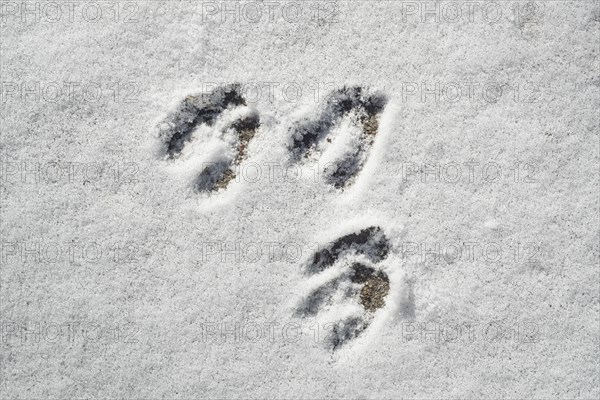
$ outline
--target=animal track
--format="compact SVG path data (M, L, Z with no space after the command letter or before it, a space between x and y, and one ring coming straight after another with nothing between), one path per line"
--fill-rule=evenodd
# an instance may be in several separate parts
M385 300L390 289L390 281L386 273L376 267L377 263L387 257L390 249L389 242L380 227L369 227L358 232L346 235L339 238L332 243L316 252L306 268L307 275L322 276L328 273L327 269L334 268L333 277L325 278L325 282L310 291L296 309L296 315L302 317L316 316L329 311L340 312L337 308L344 304L359 305L332 325L327 341L333 350L340 348L347 342L359 336L369 325L378 309L382 308L385 304Z
M219 87L208 94L193 96L187 96L173 113L169 114L166 119L159 127L159 137L163 144L163 151L168 160L173 161L180 157L186 145L194 139L194 134L201 125L214 126L225 111L247 106L243 96L239 94L239 85L232 85ZM256 133L260 125L260 119L256 112L247 109L232 123L228 124L224 130L220 132L219 139L226 142L230 150L219 155L216 162L212 163L201 172L196 180L194 187L198 192L208 192L226 188L235 177L235 167L240 164L245 157L249 143Z
M327 162L324 171L324 181L338 189L342 189L351 185L364 166L379 129L379 117L387 102L384 95L356 86L342 88L331 93L321 106L315 116L298 121L290 128L292 140L290 150L293 162L300 162L309 156L322 156L331 141L331 134L348 116L352 129L342 129L348 141L344 146L336 142L331 146L336 149L333 162ZM245 99L240 93L240 84L217 87L212 93L185 97L175 111L169 114L159 127L158 133L166 159L172 162L180 158L187 145L195 139L194 135L202 124L213 128L227 110L246 108L246 113L227 126L221 134L220 139L226 142L231 151L226 151L200 173L193 187L199 192L209 192L226 188L235 177L235 169L244 159L248 145L260 126L260 119L257 113L248 109Z
M369 327L379 309L385 305L390 288L390 278L378 265L390 253L390 243L380 227L372 226L353 233L347 234L318 250L306 266L306 272L318 282L295 309L296 315L303 318L334 313L336 322L332 324L327 340L332 349L336 350L357 337ZM249 109L238 85L220 87L205 96L187 96L158 128L164 158L170 163L189 156L199 146L190 144L204 140L200 136L208 131L203 126L212 128L211 136L225 143L212 163L201 171L194 182L194 188L199 192L210 192L226 188L235 177L235 167L245 159L248 146L260 126L260 119L257 113ZM301 162L306 158L316 156L322 159L329 149L333 149L333 160L324 171L325 182L339 189L350 186L364 166L379 129L379 117L387 102L384 96L359 87L345 87L331 93L314 116L297 122L290 128L292 141L290 149L293 162ZM340 145L339 138L350 138L344 146ZM337 131L343 133L336 137Z
M324 180L338 189L349 186L362 169L368 157L369 151L373 144L379 128L379 116L388 100L380 93L370 93L362 87L345 87L331 93L327 98L315 118L303 120L295 123L291 128L292 143L290 149L293 161L298 162L312 153L322 153L326 143L331 143L330 133L348 115L351 119L353 125L359 128L358 134L351 138L351 142L347 149L343 149L342 154L324 170Z

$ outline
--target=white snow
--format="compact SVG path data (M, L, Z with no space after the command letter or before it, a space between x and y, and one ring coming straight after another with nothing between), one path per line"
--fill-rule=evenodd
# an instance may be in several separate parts
M258 24L220 11L226 6L242 10L245 2L137 1L122 3L98 2L103 18L94 24L82 16L83 1L69 20L67 4L58 22L22 20L18 3L3 2L0 43L2 84L1 139L1 284L2 358L0 388L8 398L599 398L599 335L599 64L600 12L596 1L535 1L540 8L527 18L522 12L527 2L496 2L502 14L493 24L480 11L486 2L476 2L472 22L465 13L454 23L443 12L421 19L436 2L367 1L345 2L279 2L270 21L266 13ZM361 310L359 302L336 300L315 318L298 318L293 308L312 290L335 276L343 260L321 275L307 276L305 268L321 246L371 226L380 226L392 245L388 257L373 265L388 275L391 291L363 334L334 352L326 346L327 324ZM351 150L359 131L348 117L335 127L322 157L293 166L289 156L290 128L300 117L314 117L326 95L348 84L381 91L388 99L367 161L351 187L341 191L324 182L322 166ZM200 126L178 160L164 159L157 128L185 97L234 81L261 90L247 106L225 111L214 127ZM239 115L256 109L262 122L236 178L224 192L195 194L191 185L205 163L233 156L226 127ZM291 23L280 12L295 5L303 12ZM448 89L462 88L460 100L449 101ZM68 82L76 82L74 97L67 94ZM58 84L61 90L55 101L48 100ZM137 22L122 22L133 13Z

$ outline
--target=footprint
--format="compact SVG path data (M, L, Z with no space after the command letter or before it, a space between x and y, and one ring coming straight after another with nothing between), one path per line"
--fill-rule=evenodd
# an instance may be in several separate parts
M341 148L334 152L339 153L332 162L328 162L324 172L324 181L339 189L350 186L364 166L379 129L379 116L385 107L387 100L382 94L370 92L366 89L361 87L345 87L330 93L314 117L309 117L297 122L290 128L292 140L290 150L293 162L299 162L313 154L320 155L326 150L327 144L333 142L330 137L333 130L340 126L345 117L349 117L352 124L357 130L356 134L344 133L351 136L345 146L338 144L334 144Z
M308 292L295 308L294 313L301 318L316 317L321 321L332 319L325 341L335 351L360 336L371 325L377 314L386 304L391 286L395 286L382 267L391 250L390 242L380 227L373 226L340 237L317 250L306 266ZM193 186L197 192L211 192L225 189L235 177L237 166L246 158L248 146L260 127L260 119L257 113L248 107L238 85L218 87L208 95L187 96L165 119L158 127L162 156L167 162L178 163L182 159L188 159L212 140L219 140L221 145L216 147L209 166L202 169L193 182ZM328 158L333 160L324 171L325 181L338 189L350 186L365 164L379 128L379 117L387 102L384 96L360 87L345 87L331 93L315 115L298 122L291 128L292 145L290 149L293 161L300 163L309 157ZM340 144L343 137L351 139Z
M226 188L235 177L235 168L242 162L246 155L249 143L256 133L260 125L260 120L258 114L246 106L246 101L240 93L240 86L236 84L218 87L210 93L186 97L174 112L170 113L158 127L158 136L162 143L163 156L169 161L174 162L179 158L187 145L194 140L194 134L200 126L205 125L211 127L215 126L218 120L229 110L237 110L239 114L233 122L226 125L224 129L217 135L219 140L225 142L228 150L217 156L215 161L202 170L193 186L197 192L208 192Z
M307 274L316 277L318 283L305 297L295 309L296 316L303 318L322 315L335 317L337 321L330 325L330 331L325 341L332 350L336 350L357 337L369 326L377 311L384 306L390 289L390 281L387 274L376 264L386 258L390 249L389 242L380 227L369 227L358 232L343 236L318 251L306 267Z

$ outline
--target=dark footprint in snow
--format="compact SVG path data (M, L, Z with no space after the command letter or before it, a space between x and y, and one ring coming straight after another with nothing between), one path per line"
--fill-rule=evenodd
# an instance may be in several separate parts
M349 341L359 336L369 325L378 310L384 306L387 295L390 289L390 281L386 273L377 267L377 263L387 257L390 249L389 242L380 227L369 227L358 232L343 236L316 252L313 258L306 268L307 275L316 275L324 273L327 268L334 267L339 269L334 277L314 289L300 302L295 311L296 315L303 318L317 315L347 303L360 303L360 310L344 317L332 324L331 329L326 339L327 344L335 351Z
M353 124L359 128L360 133L338 159L324 169L324 180L338 189L350 186L365 164L379 128L379 117L388 100L380 93L370 93L367 89L360 87L345 87L331 93L323 103L314 117L310 117L297 122L290 128L292 140L290 151L295 162L299 162L312 153L319 153L323 151L322 147L327 143L332 142L329 136L332 130L340 124L344 117L349 116Z
M159 128L159 137L163 144L163 152L167 159L173 161L180 157L186 145L193 140L194 131L202 125L214 126L225 111L246 106L246 101L240 93L240 85L231 85L217 88L210 93L186 97L174 112L168 115ZM247 110L244 114L228 125L220 134L220 139L226 141L230 150L224 154L220 154L215 162L209 164L199 175L194 185L195 189L200 192L208 192L226 188L235 177L235 168L246 156L248 144L255 135L260 123L257 112Z

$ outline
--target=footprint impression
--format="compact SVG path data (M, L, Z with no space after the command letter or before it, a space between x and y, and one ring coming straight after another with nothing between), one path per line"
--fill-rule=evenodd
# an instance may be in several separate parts
M387 102L383 95L361 87L345 87L330 93L314 114L296 122L290 127L290 133L292 140L290 147L293 162L302 162L308 159L316 159L324 163L324 181L338 189L351 186L367 161L369 153L379 129L379 117ZM323 159L324 153L329 153L328 159ZM345 126L341 125L346 122Z
M386 258L390 250L390 244L381 228L374 226L341 237L317 251L305 267L306 276L316 277L316 283L295 309L296 316L303 318L315 316L328 321L331 329L326 339L327 345L335 350L357 337L368 327L378 310L383 307L390 289L390 281L386 273L377 267L377 263Z
M216 139L225 143L226 150L217 155L216 161L210 163L202 170L193 183L194 189L198 192L211 192L226 188L235 177L235 167L242 162L246 156L248 146L260 126L260 120L258 114L247 106L244 98L240 93L239 85L231 85L217 88L210 93L186 97L166 118L159 126L159 138L162 144L162 156L169 162L176 162L181 156L185 149L195 140L199 140L200 126L214 127L226 111L237 111L237 116L233 122L226 124L225 128L218 132L213 132Z

